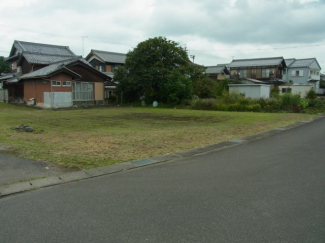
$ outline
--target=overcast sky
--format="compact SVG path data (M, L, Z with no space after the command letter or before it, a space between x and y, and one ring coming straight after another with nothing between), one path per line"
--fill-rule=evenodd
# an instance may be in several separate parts
M1 0L0 9L0 55L8 56L14 40L69 46L75 54L85 56L93 49L116 52L126 53L134 48L140 42L158 36L163 36L178 43L189 50L189 55L195 56L194 62L206 66L224 63L230 63L232 59L254 58L283 56L285 58L305 58L316 57L325 74L325 0L175 0L39 0Z

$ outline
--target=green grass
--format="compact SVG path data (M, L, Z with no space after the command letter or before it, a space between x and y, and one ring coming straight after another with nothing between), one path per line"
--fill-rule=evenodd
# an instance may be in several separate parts
M202 146L245 136L277 127L284 126L297 121L311 119L312 115L302 114L225 112L151 108L124 108L120 107L112 108L75 109L61 110L41 110L0 103L0 146L8 146L12 148L11 153L17 156L35 160L51 162L58 165L71 168L85 169L117 163ZM21 124L30 125L35 129L35 133L20 132L10 129Z

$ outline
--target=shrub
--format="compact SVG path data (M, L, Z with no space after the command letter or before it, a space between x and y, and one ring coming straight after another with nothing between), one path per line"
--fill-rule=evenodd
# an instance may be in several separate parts
M271 96L273 98L278 98L279 96L280 90L278 86L274 86L271 91L270 97Z
M298 106L300 103L300 96L299 94L293 95L289 93L288 93L284 94L284 95L280 97L281 105L284 107L289 107Z
M233 92L227 93L229 92L223 92L222 97L223 102L227 104L234 104L238 102L240 102L238 101L244 99L243 95L237 92Z
M204 99L194 98L191 103L191 108L195 109L206 110L213 110L215 107L214 102L215 104L215 99L211 98L207 99Z
M306 97L308 99L313 100L317 98L317 95L313 88L311 89L307 92Z
M110 103L111 102L116 102L117 98L118 97L114 94L111 94L108 99Z

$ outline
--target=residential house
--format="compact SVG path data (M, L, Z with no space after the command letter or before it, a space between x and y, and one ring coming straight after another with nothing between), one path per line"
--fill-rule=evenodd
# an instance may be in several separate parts
M108 80L108 77L94 68L83 58L75 55L68 47L64 46L51 45L18 41L14 41L9 57L5 59L10 65L12 71L6 78L2 79L3 87L8 90L9 100L21 101L38 106L45 107L68 107L78 103L101 103L104 99L104 82Z
M205 67L206 69L205 73L209 76L208 77L214 80L224 80L229 78L230 77L230 73L228 67L229 64L219 64L216 66L209 66Z
M114 69L118 66L122 66L125 64L126 54L96 50L91 49L93 50L87 55L86 59L93 67L102 72L110 78L110 80L105 83L105 99L108 99L111 95L115 93L117 84L113 81L114 75Z
M316 58L312 58L300 59L290 58L292 59L285 59L285 61L287 65L287 67L283 69L283 78L286 82L287 83L305 85L312 85L316 93L320 93L320 77L321 73L320 72L321 68Z
M283 57L273 57L269 58L265 58L243 59L237 59L232 61L229 65L230 71L230 75L231 79L237 80L250 79L261 81L265 84L275 84L283 82L282 77L282 70L287 67L285 61Z

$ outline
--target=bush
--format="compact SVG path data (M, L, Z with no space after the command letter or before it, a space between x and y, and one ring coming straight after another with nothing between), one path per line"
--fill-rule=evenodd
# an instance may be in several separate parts
M300 102L300 96L299 94L293 95L289 93L287 93L280 97L281 106L282 110L289 111L299 112L301 111Z
M111 94L108 99L109 102L116 102L117 98L118 97L114 94Z
M306 97L308 99L313 100L317 98L317 95L313 88L311 89L307 92Z
M208 99L204 99L194 98L191 103L191 108L195 109L204 110L214 110L215 107L214 102L215 104L215 99L212 98Z
M279 96L280 90L278 86L274 86L271 91L271 96L270 94L271 98L278 98Z

